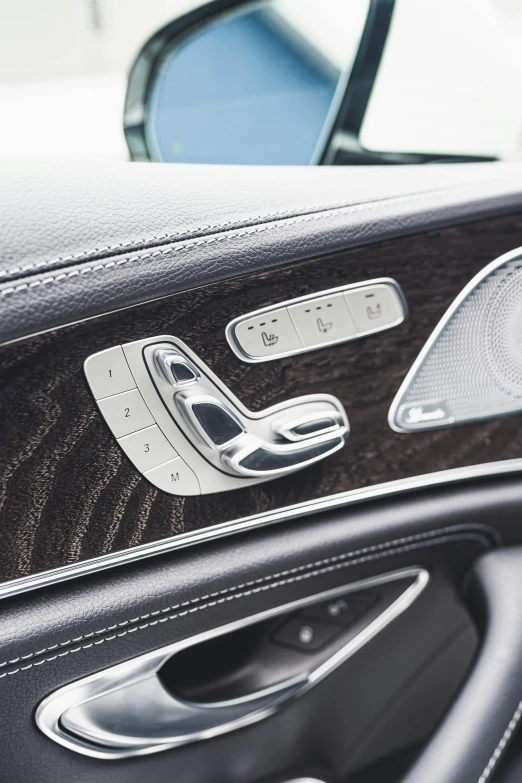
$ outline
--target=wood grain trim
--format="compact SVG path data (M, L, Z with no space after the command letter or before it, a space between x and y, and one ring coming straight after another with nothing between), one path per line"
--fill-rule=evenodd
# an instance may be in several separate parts
M0 460L0 580L12 579L249 515L339 492L436 471L522 456L522 417L516 416L427 433L403 434L391 432L386 419L391 400L422 346L451 302L469 280L494 258L522 244L522 216L516 215L393 241L205 287L40 335L0 349L0 422L2 437ZM300 394L328 392L340 397L349 415L352 433L348 446L329 459L290 477L233 492L197 498L174 498L155 489L130 465L101 419L86 384L82 368L85 357L104 348L161 333L172 333L187 343L249 408L256 410ZM231 318L276 302L322 290L378 277L394 277L403 288L410 312L405 322L395 329L346 344L262 364L244 364L233 354L225 340L225 326Z

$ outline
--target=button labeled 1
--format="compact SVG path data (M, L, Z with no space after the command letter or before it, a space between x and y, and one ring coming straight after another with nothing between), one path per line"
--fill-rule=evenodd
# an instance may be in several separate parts
M249 356L254 358L282 354L302 349L302 345L286 308L280 308L246 320L239 323L235 326L235 337L244 352Z
M289 306L288 310L304 346L310 347L349 338L356 335L356 329L345 300L343 293L309 300L293 306Z
M136 387L134 380L121 347L117 346L93 355L85 361L84 370L91 390L96 400L121 393Z
M344 294L359 334L373 331L385 327L390 327L399 323L404 319L405 315L404 309L397 293L392 286L385 284L376 284L348 291Z

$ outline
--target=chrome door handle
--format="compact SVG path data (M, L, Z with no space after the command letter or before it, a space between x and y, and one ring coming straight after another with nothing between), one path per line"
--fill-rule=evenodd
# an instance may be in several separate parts
M177 698L167 691L156 674L152 674L106 694L101 698L75 705L66 710L61 717L61 724L66 731L87 741L110 748L126 748L136 754L142 749L168 745L177 745L215 733L217 729L229 731L242 726L247 716L273 710L280 704L288 699L302 687L305 677L297 678L280 684L278 688L256 694L248 699L212 704L192 704Z
M106 759L121 758L155 752L216 736L263 719L306 692L334 670L410 606L430 581L428 573L423 568L408 568L340 587L284 605L170 645L63 687L40 703L36 713L36 723L47 736L68 748L89 756ZM266 682L258 691L241 690L238 697L218 700L212 697L213 690L203 692L203 698L189 695L202 691L183 692L180 686L176 689L164 674L164 668L169 666L184 680L180 658L196 645L210 644L218 637L229 635L229 642L236 645L238 636L249 626L257 626L265 636L264 645L268 644L267 658L258 659L259 674L269 671L269 679L255 678L253 682ZM330 606L348 605L350 594L378 587L368 619L362 620L356 631L351 625L338 626L330 646L295 651L285 678L278 682L281 670L278 665L271 669L278 643L284 646L284 660L288 666L289 652L287 637L277 643L283 617L288 627L308 607L315 604ZM255 662L250 660L244 671L250 672Z

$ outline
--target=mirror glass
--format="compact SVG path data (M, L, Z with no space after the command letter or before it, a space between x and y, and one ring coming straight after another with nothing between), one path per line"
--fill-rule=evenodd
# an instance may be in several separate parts
M263 3L250 4L233 13L221 16L167 52L157 73L148 101L145 129L147 146L153 160L173 162L258 164L306 164L318 162L328 136L365 27L370 0L271 0Z

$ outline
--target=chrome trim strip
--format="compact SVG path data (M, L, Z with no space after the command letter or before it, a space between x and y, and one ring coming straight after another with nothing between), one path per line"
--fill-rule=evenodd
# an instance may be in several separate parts
M364 338L400 325L408 315L408 308L405 296L399 284L392 278L383 277L337 287L316 292L289 300L281 301L258 310L249 312L235 318L229 322L225 330L225 335L231 349L240 360L246 363L258 363L270 361L309 352L320 350L327 347ZM399 300L402 310L402 317L393 322L377 328L354 334L350 337L344 337L326 342L313 346L304 346L300 348L267 356L253 357L245 352L236 338L235 331L236 325L250 318L267 314L275 310L326 296L372 286L379 284L388 286L393 289Z
M324 781L314 778L301 778L297 779L294 779L290 781L287 781L287 783L325 783Z
M471 419L467 418L456 422L454 417L441 424L433 422L420 427L407 429L401 426L399 422L400 410L408 393L416 378L418 371L428 356L432 351L439 337L456 312L480 284L496 270L508 263L522 257L522 247L519 247L502 255L487 265L468 282L446 311L426 342L402 383L391 404L388 415L388 423L392 430L400 433L411 434L415 432L439 429L467 423L471 421L483 420L486 416ZM431 401L427 401L418 405L426 404ZM506 415L514 413L509 411Z
M43 699L36 710L35 719L40 730L48 737L64 747L90 757L111 760L145 755L221 735L267 718L291 702L302 696L359 650L412 605L429 583L429 574L423 567L411 567L357 581L293 601L182 640L101 671L61 688ZM296 680L294 688L286 693L281 690L281 698L277 700L277 690L273 691L274 700L242 716L211 728L184 733L170 737L148 738L138 744L132 739L111 731L110 745L105 731L91 741L65 731L60 720L68 709L120 688L142 682L151 677L155 680L157 672L172 655L203 642L303 607L349 593L408 578L414 579L392 603L358 633L316 668L306 672Z
M199 531L191 532L93 558L69 565L0 583L0 599L21 594L28 591L45 587L75 578L173 551L198 543L219 538L250 529L329 510L338 509L355 504L413 491L452 484L458 482L489 477L510 475L522 472L522 458L517 458L436 472L348 491L211 526Z

